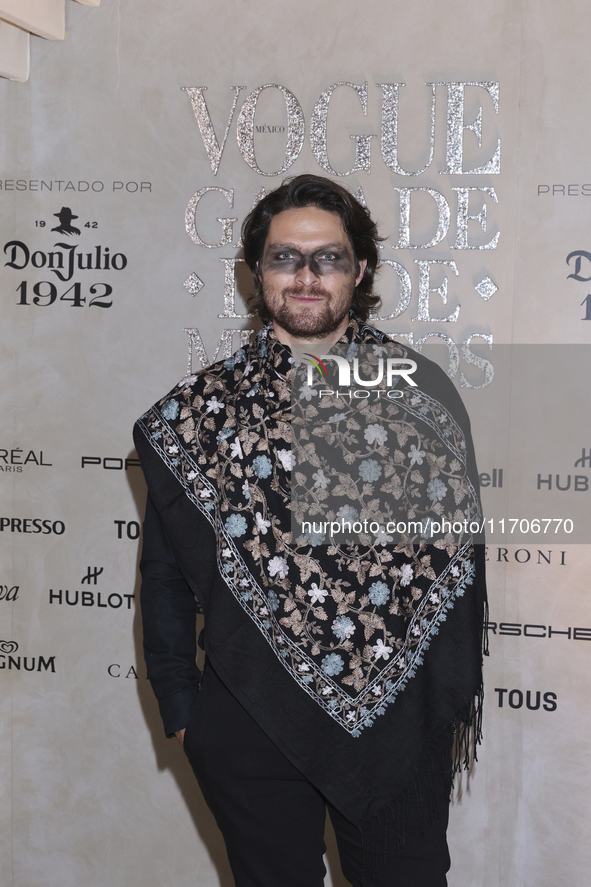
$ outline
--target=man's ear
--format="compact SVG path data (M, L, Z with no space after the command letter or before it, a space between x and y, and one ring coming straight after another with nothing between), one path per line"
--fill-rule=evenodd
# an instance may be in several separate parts
M365 269L367 265L367 260L363 259L363 260L357 262L358 272L355 282L355 286L358 286L362 279L364 274Z

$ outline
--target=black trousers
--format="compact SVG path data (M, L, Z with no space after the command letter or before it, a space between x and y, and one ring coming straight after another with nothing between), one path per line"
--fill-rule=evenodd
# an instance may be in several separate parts
M361 832L326 801L282 753L226 688L210 666L206 664L200 693L187 725L184 747L205 798L224 837L236 887L323 887L326 870L323 862L325 820L327 805L336 836L343 874L356 887L362 886ZM381 861L374 881L371 872L366 872L366 887L445 887L450 861L446 838L448 805L439 803L440 818L421 828L418 815L410 814L406 825L404 855L398 857L394 840L386 848L385 865Z

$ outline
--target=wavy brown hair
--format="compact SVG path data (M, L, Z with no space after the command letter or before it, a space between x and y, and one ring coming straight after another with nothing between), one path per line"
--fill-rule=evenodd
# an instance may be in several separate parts
M379 261L378 244L381 239L378 235L377 228L368 211L347 189L327 178L306 174L288 179L278 188L263 198L248 214L242 226L242 241L244 245L244 258L253 275L256 287L248 302L248 308L265 323L272 319L264 302L260 277L258 270L263 254L271 221L274 216L286 210L312 206L338 215L351 243L355 259L356 275L359 271L359 262L365 259L367 263L362 279L355 289L351 307L355 315L363 321L367 320L371 310L378 308L381 303L379 296L373 294L374 278Z

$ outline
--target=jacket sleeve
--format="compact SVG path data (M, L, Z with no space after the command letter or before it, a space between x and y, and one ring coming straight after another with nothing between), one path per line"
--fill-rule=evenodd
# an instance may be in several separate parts
M143 625L144 653L149 679L157 699L166 734L170 736L186 726L190 710L199 692L200 672L196 665L196 624L197 602L178 566L166 532L152 501L148 497L146 509L140 570L142 577L140 597Z

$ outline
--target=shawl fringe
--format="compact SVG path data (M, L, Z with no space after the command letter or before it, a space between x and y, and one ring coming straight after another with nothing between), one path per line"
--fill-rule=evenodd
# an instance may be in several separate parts
M448 725L430 751L425 755L417 772L407 787L399 796L364 823L362 830L362 850L363 856L362 887L370 887L381 867L387 865L387 840L389 831L393 830L395 836L397 855L403 858L405 851L405 833L409 812L416 810L422 835L430 824L441 817L440 802L449 803L455 775L462 770L468 770L477 759L477 748L482 739L482 723L484 692L482 685L477 692L470 708L459 713L453 722ZM485 630L483 636L483 649L487 646Z

